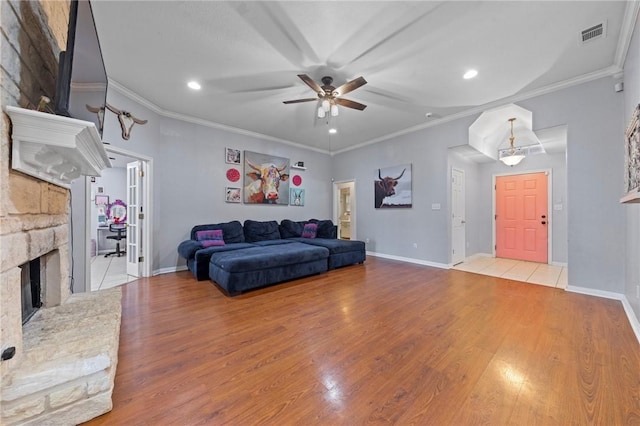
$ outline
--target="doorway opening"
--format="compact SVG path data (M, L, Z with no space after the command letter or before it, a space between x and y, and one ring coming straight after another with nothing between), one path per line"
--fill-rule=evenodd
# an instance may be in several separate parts
M356 205L355 180L334 182L334 214L333 220L337 225L338 233L337 238L347 240L356 239Z
M141 277L148 277L152 275L151 255L152 251L152 184L153 180L152 167L152 158L112 146L104 146L112 162L113 167L102 174L107 180L101 179L102 186L92 185L86 221L91 224L86 240L92 247L86 260L89 265L90 272L88 276L91 284L86 286L88 292L123 284ZM114 255L107 242L111 232L109 208L104 208L96 214L94 206L95 196L100 189L105 196L109 196L109 205L119 202L126 226L126 239L120 243L122 247L122 254Z

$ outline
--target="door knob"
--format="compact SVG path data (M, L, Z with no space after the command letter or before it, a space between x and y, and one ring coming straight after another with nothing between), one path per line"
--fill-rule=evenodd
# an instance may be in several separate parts
M547 222L546 221L542 221L541 224L545 225Z
M546 215L544 215L540 216L544 219L546 218Z

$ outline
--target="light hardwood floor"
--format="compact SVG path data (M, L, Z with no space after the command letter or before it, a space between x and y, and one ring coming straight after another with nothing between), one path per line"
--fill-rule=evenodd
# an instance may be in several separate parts
M640 423L640 347L619 302L567 292L563 290L453 270L444 270L369 257L364 263L229 298L208 281L197 283L189 272L161 275L123 285L123 314L113 411L91 421L89 425L254 425L354 425L376 423L407 425L531 425L619 425Z

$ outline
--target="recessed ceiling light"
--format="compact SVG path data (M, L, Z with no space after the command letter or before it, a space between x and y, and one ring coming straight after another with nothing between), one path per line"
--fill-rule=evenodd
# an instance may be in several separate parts
M333 128L330 128L329 131L330 134L335 134L337 133L337 129Z
M468 70L463 76L464 79L469 79L473 78L477 76L478 72L477 70L471 69L472 70Z
M425 115L426 118L431 118L433 115L433 113L429 112L428 111Z
M187 83L188 87L194 90L199 90L201 89L201 85L197 82L195 81L191 81Z

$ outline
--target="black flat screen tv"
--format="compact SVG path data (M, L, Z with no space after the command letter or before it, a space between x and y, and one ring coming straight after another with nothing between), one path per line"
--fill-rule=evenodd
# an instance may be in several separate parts
M56 114L93 122L101 135L108 81L91 6L89 0L72 0L70 4L69 22L66 49L60 53L54 108Z

